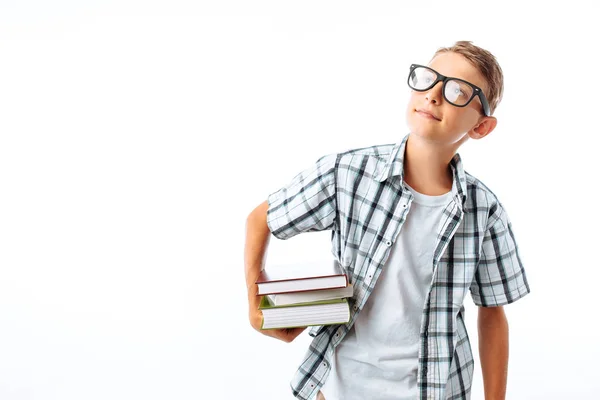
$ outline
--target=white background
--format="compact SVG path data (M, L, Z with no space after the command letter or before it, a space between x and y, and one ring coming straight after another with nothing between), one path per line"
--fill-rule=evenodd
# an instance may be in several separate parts
M409 92L405 80L410 63L427 63L437 48L459 40L470 40L495 54L505 72L505 96L495 115L500 120L494 132L481 141L469 141L459 150L466 170L490 187L508 209L533 293L506 308L511 332L507 399L597 399L600 392L598 314L598 110L598 26L591 2L498 4L445 2L302 2L94 1L0 2L0 400L182 399L292 399L289 383L311 339L306 331L290 344L260 334L248 324L243 258L246 216L269 195L323 154L400 140L407 131L404 115ZM330 257L329 231L270 241L268 262ZM476 363L472 400L483 399L474 303L467 295L466 316Z

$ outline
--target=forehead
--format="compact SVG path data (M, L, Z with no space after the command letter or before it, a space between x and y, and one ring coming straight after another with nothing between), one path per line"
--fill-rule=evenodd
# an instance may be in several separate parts
M465 58L459 54L451 52L447 52L439 54L432 59L428 65L430 67L442 74L449 77L454 77L462 79L472 83L481 88L485 91L486 85L485 80L479 71Z

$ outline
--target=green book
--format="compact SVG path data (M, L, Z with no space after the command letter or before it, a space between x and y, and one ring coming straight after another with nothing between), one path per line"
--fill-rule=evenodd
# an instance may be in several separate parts
M267 309L279 309L292 307L312 305L328 304L332 304L347 303L347 301L345 298L324 300L311 302L298 303L294 304L282 305L278 306L274 305L269 296L266 295L262 297L259 307L260 310Z
M262 296L259 308L262 312L263 316L263 323L261 329L275 329L340 324L349 322L350 314L350 310L348 302L346 298L317 301L315 302L302 303L279 306L275 306L267 296Z

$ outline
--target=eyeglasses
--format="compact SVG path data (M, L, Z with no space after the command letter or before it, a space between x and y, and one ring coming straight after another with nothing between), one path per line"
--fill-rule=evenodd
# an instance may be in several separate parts
M483 107L484 114L490 117L490 108L482 89L475 85L462 79L444 76L431 68L426 66L415 64L411 64L408 80L408 84L411 89L421 92L426 91L435 86L439 81L443 82L442 92L446 101L455 106L460 107L464 107L470 103L475 96L478 96Z

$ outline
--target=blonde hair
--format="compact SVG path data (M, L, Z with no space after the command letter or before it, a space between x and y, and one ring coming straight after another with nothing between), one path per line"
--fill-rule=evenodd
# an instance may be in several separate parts
M495 56L488 51L471 43L471 41L457 41L452 47L442 47L437 50L431 60L439 54L447 52L452 52L460 54L468 60L472 65L476 67L483 76L487 83L487 87L482 89L488 101L490 109L491 116L502 99L504 89L503 86L503 72Z

